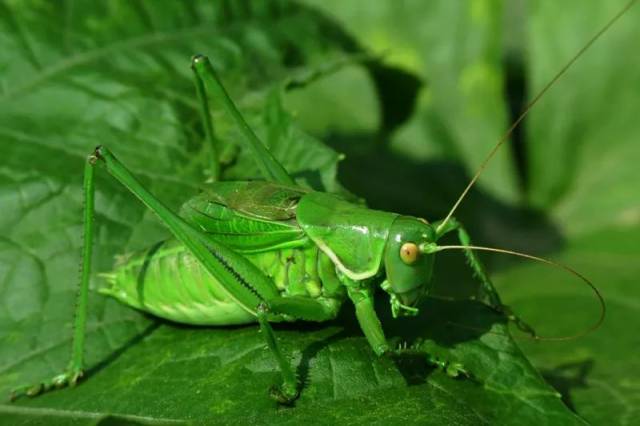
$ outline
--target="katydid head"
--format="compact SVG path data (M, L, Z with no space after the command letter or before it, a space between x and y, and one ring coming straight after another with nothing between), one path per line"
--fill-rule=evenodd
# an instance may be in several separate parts
M420 246L435 243L436 233L432 226L424 220L400 215L393 223L384 250L384 262L386 274L386 279L381 286L390 296L390 300L393 316L406 315L414 315L418 313L417 304L428 292L432 277L434 255L421 252Z

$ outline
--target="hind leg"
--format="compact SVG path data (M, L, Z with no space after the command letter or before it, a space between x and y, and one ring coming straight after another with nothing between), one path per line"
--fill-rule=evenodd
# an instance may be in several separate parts
M88 298L93 244L93 234L94 196L95 190L94 185L94 167L88 162L85 167L84 178L84 196L85 200L84 217L84 235L83 256L81 280L77 298L72 341L72 352L70 361L65 370L52 378L33 385L23 386L12 391L10 398L14 400L21 396L34 396L53 389L69 386L75 386L84 374L84 352Z

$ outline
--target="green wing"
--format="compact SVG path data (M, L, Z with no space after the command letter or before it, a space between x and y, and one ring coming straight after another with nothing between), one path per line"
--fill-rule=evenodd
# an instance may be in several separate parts
M304 231L347 277L356 280L361 280L373 276L379 271L383 256L385 246L391 225L398 215L393 213L372 210L360 205L349 203L338 197L327 193L314 192L304 195L299 202L297 208L297 221Z
M305 245L309 241L295 219L297 203L306 191L299 188L268 182L257 181L253 182L219 182L206 185L202 193L186 202L181 208L180 215L198 229L210 235L218 241L239 252L248 253L265 251L282 248L290 248Z

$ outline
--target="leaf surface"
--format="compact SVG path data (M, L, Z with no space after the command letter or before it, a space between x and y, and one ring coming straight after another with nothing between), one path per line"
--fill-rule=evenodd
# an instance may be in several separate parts
M0 220L0 392L57 374L67 363L81 240L81 176L84 158L99 142L107 145L155 193L174 208L196 191L206 176L207 158L188 66L188 56L197 52L208 54L252 126L302 184L319 189L343 191L335 176L339 156L300 128L281 103L281 89L293 76L306 75L354 52L355 43L336 23L315 9L289 2L219 2L212 5L180 3L153 10L148 2L115 2L96 6L89 2L69 2L58 8L46 3L2 4L0 40L0 203L4 212ZM170 424L205 420L233 424L367 423L456 424L583 424L532 366L507 333L506 326L486 306L466 301L427 300L419 319L393 321L384 298L378 308L388 335L396 342L464 363L474 378L460 381L428 366L421 357L376 358L363 338L349 305L337 321L324 325L297 324L276 326L276 332L305 386L295 408L276 407L266 393L277 378L274 361L256 327L195 328L160 322L92 293L87 345L88 379L79 386L0 406L0 417L15 425L44 421L84 424L130 423ZM389 63L425 80L433 89L420 96L414 116L392 136L400 152L421 154L420 135L429 134L440 143L426 150L473 169L505 124L505 105L492 99L501 95L502 71L499 64L500 2L481 2L472 10L459 6L431 6L428 27L419 19L417 5L409 2L378 27L380 43L373 38L370 45L397 47L407 55ZM168 235L159 222L108 177L98 177L95 270L108 272L116 255L151 244ZM473 195L485 214L511 210L516 193L514 166L504 153L486 185L491 196ZM527 319L544 321L544 311L534 309L546 295L531 290L532 274L495 262L502 288L530 289L531 293L505 290L505 300L517 302ZM634 256L625 227L609 252L595 244L597 233L573 236L562 255L571 261L587 252L601 259ZM439 293L470 293L470 273L455 256L443 256L437 265ZM559 386L547 370L558 367L557 359L581 361L585 352L572 347L566 351L525 347L555 386ZM259 177L251 158L231 148L225 178L243 179ZM441 52L430 50L451 37L452 28L439 32L437 23L455 22L469 34ZM238 134L214 105L214 123L220 139L231 146ZM328 99L335 91L330 78L286 95L285 101L316 91ZM602 395L590 387L572 401L579 414L592 418L596 410L581 410ZM612 353L606 335L583 343L593 354ZM610 376L622 379L619 358L609 355L613 367L599 370L604 389ZM633 270L622 267L611 287L625 292ZM403 213L426 212L419 197L393 209ZM370 190L381 190L373 178L394 170L383 165L374 173L368 172ZM490 233L493 224L483 219L473 225L483 236ZM437 126L452 126L452 139L440 139ZM390 174L388 187L400 188L403 176ZM394 199L382 195L372 203L394 207ZM365 128L383 118L363 112ZM564 220L560 209L549 203L549 213L556 220ZM549 331L559 332L590 316L581 317ZM321 108L320 98L308 97L307 108ZM347 92L337 94L350 105L359 101ZM346 164L345 173L362 173L364 168ZM452 199L456 192L443 189L441 201ZM462 46L466 48L462 63L454 63ZM389 9L371 9L379 20ZM482 145L470 144L475 134L482 136ZM599 276L598 261L586 268ZM403 43L384 41L393 35Z

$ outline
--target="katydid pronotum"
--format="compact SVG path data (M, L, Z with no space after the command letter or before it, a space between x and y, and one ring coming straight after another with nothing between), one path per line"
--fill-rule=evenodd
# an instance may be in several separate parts
M205 133L215 155L209 100L220 103L240 131L245 149L253 155L266 181L240 182L217 182L206 186L205 192L187 201L179 214L174 213L146 189L106 147L99 146L89 155L84 174L85 207L82 273L75 319L71 360L63 373L35 385L17 389L11 396L34 396L52 389L76 385L83 375L85 331L93 242L94 178L95 168L104 169L136 196L169 228L174 238L156 245L140 258L131 259L106 275L110 286L100 291L128 305L159 317L185 324L204 325L224 325L257 323L280 370L280 383L271 389L271 397L282 403L290 403L299 396L300 387L290 362L280 349L270 322L303 320L321 322L335 318L346 298L352 302L364 336L377 355L393 355L396 351L387 341L374 308L373 297L377 284L388 294L393 316L411 316L418 312L420 302L429 292L435 252L452 249L462 250L480 285L485 303L537 339L533 330L504 306L474 251L483 250L512 254L560 267L579 277L595 291L603 309L594 329L603 321L604 304L598 292L587 279L568 267L537 257L507 250L473 246L469 235L452 215L492 158L529 110L588 47L634 4L634 0L609 22L537 95L489 154L445 218L432 224L420 218L373 210L331 194L314 191L298 186L251 130L221 84L207 58L198 54L191 60ZM471 374L459 363L425 357L453 376ZM460 245L438 245L438 239L451 232L457 233ZM172 263L175 274L166 274L165 263ZM212 169L215 176L219 166L214 162ZM145 275L141 289L139 275Z

